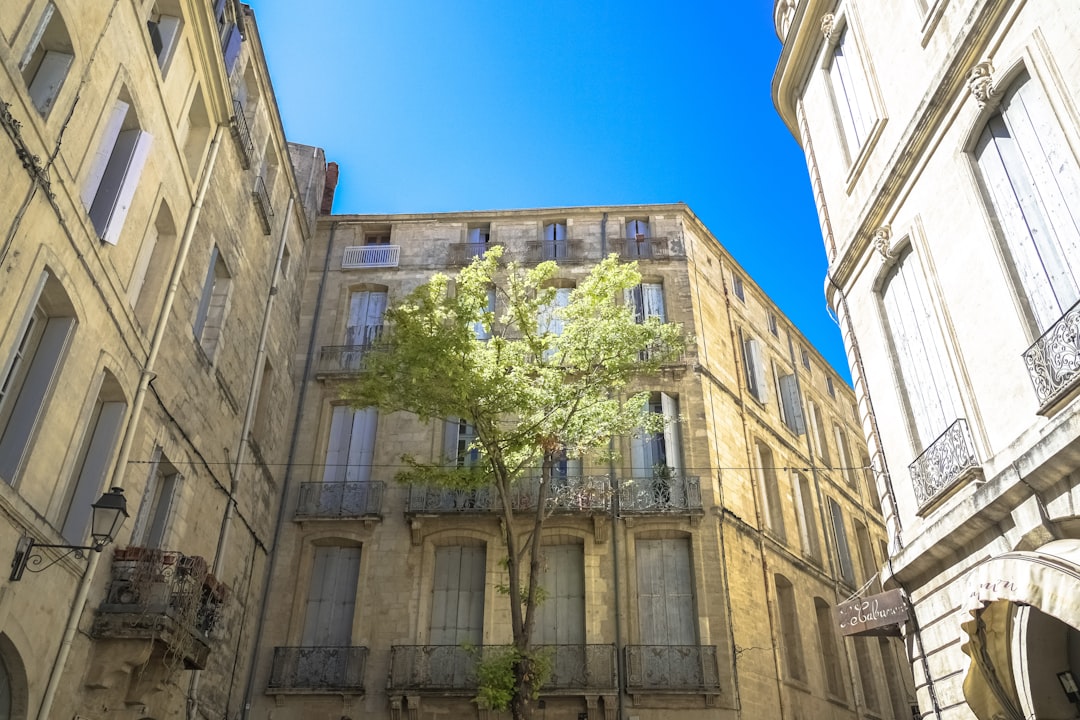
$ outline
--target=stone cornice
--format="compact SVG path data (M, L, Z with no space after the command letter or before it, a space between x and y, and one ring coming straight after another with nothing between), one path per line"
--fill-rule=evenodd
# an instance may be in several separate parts
M795 138L801 141L796 114L796 105L810 68L821 44L828 41L822 31L822 18L833 9L836 0L803 0L797 6L772 79L772 97L777 111Z

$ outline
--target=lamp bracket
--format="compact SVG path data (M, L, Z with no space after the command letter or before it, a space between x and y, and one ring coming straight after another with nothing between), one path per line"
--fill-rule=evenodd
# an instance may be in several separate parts
M26 570L36 573L40 572L51 567L67 556L72 555L78 559L86 559L86 552L91 551L100 552L102 548L98 546L76 546L70 545L37 543L30 537L25 535L20 538L12 563L12 568L9 580L13 582L19 581ZM66 551L46 563L46 555L40 549L53 549Z

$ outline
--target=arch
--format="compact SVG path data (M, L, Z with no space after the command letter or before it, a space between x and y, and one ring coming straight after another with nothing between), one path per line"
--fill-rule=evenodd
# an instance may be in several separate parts
M17 649L11 638L5 633L0 633L0 691L4 696L0 701L0 720L24 720L28 717L29 701L29 687L25 666Z
M73 41L61 12L54 3L48 2L45 6L19 64L25 82L33 105L43 117L47 117L54 106L64 82L74 62L76 54Z

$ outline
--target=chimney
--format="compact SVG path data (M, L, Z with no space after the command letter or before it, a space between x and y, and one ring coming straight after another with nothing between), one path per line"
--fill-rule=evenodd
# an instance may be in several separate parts
M321 215L331 215L334 197L338 180L339 168L336 162L327 162L324 185L320 210Z

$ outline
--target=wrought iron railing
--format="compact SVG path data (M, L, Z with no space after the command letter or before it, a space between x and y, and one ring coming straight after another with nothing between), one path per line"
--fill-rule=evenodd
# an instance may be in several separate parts
M301 482L296 516L301 517L324 518L376 516L380 514L383 496L385 491L385 483L376 481L344 481L340 482Z
M323 346L320 351L316 371L317 375L353 374L364 371L364 358L377 346L373 344L363 345Z
M586 257L584 241L579 239L528 241L526 245L526 262L531 263L546 261L555 261L559 263L570 263L583 261Z
M621 258L627 260L652 259L666 259L670 257L669 242L667 237L652 237L648 238L619 238L613 239L613 248L619 252Z
M390 688L396 690L433 691L471 691L477 687L476 664L479 659L507 651L511 646L499 645L470 648L459 646L395 646L391 648ZM617 686L616 650L613 645L539 645L534 648L551 661L551 674L541 689L545 692L572 691L577 690L614 691Z
M448 245L448 263L452 265L466 265L472 262L474 258L482 256L486 251L498 243L491 244L487 243L452 243Z
M979 462L970 431L965 420L961 417L951 425L908 466L918 506L922 507L953 485L965 475L979 467Z
M350 246L344 248L341 268L346 269L375 268L398 267L400 257L400 245L375 244L374 245Z
M234 112L232 120L232 134L239 148L242 167L248 170L254 156L254 147L250 129L243 104L238 100L234 100L233 104Z
M1047 407L1080 385L1080 302L1074 305L1037 340L1023 355L1032 382L1041 407Z
M503 507L494 486L471 490L457 490L426 486L411 486L409 497L409 512L420 513L461 513L494 511ZM552 478L547 497L547 507L554 512L606 512L610 506L610 482L607 476L557 476ZM526 477L515 482L511 489L510 504L514 511L525 511L535 509L539 493L539 477Z
M468 490L455 490L435 486L413 485L409 489L407 511L414 513L463 513L488 512L499 508L498 495L493 486Z
M641 645L625 647L627 690L720 692L717 652L715 646L675 646Z
M669 476L634 477L620 484L620 507L622 512L673 512L702 510L702 503L699 477L674 474Z
M268 190L264 177L260 175L255 178L252 194L263 228L265 234L270 234L272 219L274 215Z
M275 647L268 687L272 690L316 690L346 693L362 693L364 689L363 680L368 651L368 647L356 646L338 647Z

